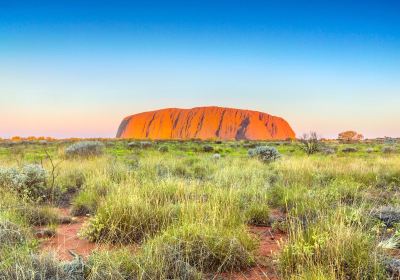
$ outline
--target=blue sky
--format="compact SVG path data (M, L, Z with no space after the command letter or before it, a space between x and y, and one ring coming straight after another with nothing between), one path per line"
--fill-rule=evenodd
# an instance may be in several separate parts
M208 105L216 105L258 110L281 116L288 120L298 134L313 130L326 137L334 137L342 130L355 129L369 137L400 136L400 13L400 4L393 1L316 1L63 1L0 1L0 137L39 135L62 137L113 137L120 121L125 115L166 107L190 107Z

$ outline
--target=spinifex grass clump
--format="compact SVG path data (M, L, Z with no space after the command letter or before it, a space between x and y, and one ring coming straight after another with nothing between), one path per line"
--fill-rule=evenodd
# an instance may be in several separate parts
M109 250L102 250L94 251L89 258L86 264L86 271L87 271L85 279L90 280L98 280L111 279L115 280L138 279L138 271L139 267L137 263L137 258L129 249L125 248Z
M284 247L279 257L279 266L284 277L288 278L298 274L302 274L322 267L327 272L334 273L337 279L386 279L384 268L380 259L376 241L372 236L365 232L363 228L355 223L350 223L350 218L344 210L339 208L338 210L331 213L327 213L321 210L320 216L300 221L294 218L290 221L290 238L288 242Z
M18 212L26 221L29 225L40 226L44 225L55 224L59 222L59 216L56 211L52 208L48 206L45 206L33 204L25 204L24 207L19 207Z
M155 170L158 176L159 177L164 178L173 176L188 179L208 180L212 179L214 173L216 168L216 162L209 158L203 157L188 157L178 160L171 158L164 158L163 160L156 163L152 162L143 162L144 166L144 169L150 168ZM143 174L145 177L149 173Z
M233 229L211 226L204 224L187 224L177 227L173 227L167 230L161 235L152 240L145 243L139 253L138 260L141 268L140 275L145 279L202 279L201 273L212 273L230 271L236 271L248 268L254 263L253 252L256 244L252 238L243 227Z
M76 157L89 157L98 156L102 154L103 154L104 148L104 144L100 142L96 141L83 141L85 142L80 142L73 144L70 146L66 148L65 152L66 156L71 158Z
M93 215L96 211L98 206L101 202L104 197L107 193L107 190L103 188L95 188L87 187L80 192L72 201L72 207L71 214L75 216L83 216L89 214Z
M270 211L269 207L267 203L260 203L258 204L254 203L250 205L249 205L245 211L245 216L248 223L248 224L252 225L261 226L266 226L270 224Z
M97 208L102 201L111 190L119 183L125 179L129 174L126 169L121 168L121 164L111 164L107 163L100 161L102 162L97 163L98 167L97 169L92 171L92 173L85 178L85 185L81 189L77 195L73 198L72 203L72 214L76 216L82 216L88 214L94 214Z
M91 219L87 227L83 233L86 237L93 241L116 243L129 243L140 242L145 238L151 236L170 225L176 219L179 208L172 204L161 204L153 203L133 194L127 195L121 192L110 195L98 209L95 217Z
M0 279L36 279L57 280L62 279L81 280L85 277L83 262L80 260L75 260L63 263L58 261L55 255L51 254L32 254L22 251L15 250L8 253L8 261L6 262L0 263Z

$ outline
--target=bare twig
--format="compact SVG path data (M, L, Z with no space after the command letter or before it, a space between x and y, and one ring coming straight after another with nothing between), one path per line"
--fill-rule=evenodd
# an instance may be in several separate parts
M58 166L65 160L61 160L57 163L54 163L53 159L50 154L46 148L44 148L44 151L46 155L46 157L49 161L51 165L51 202L53 205L54 201L54 197L55 181L59 174L58 175L57 170Z

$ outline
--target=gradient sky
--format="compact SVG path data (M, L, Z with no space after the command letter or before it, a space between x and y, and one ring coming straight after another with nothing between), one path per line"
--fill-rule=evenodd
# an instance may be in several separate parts
M40 135L59 137L114 137L122 117L139 112L167 107L189 107L214 105L257 110L284 117L299 135L306 131L315 130L323 137L335 137L339 131L354 129L369 137L400 136L400 5L398 1L250 1L206 1L84 1L0 1L0 137Z

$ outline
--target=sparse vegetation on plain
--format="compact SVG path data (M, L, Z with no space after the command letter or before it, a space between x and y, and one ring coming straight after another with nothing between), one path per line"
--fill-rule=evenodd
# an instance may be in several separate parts
M271 278L282 279L394 279L400 275L400 225L400 161L399 144L395 142L389 144L369 141L324 143L316 139L318 148L311 153L303 148L304 143L290 142L159 141L95 140L89 142L51 141L44 145L38 141L10 142L0 140L0 279L235 279L236 275L251 275L252 270L259 269ZM59 260L59 256L43 250L43 239L37 230L55 230L65 220L59 209L69 207L72 215L86 218L78 236L97 244L97 249L67 261ZM53 168L48 156L58 164L55 176L51 176ZM274 247L267 247L269 242L280 243Z

